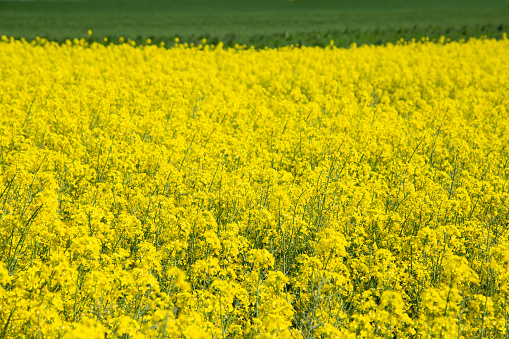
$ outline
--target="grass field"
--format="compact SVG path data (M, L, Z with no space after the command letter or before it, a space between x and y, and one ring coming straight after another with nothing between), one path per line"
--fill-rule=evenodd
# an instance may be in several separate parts
M111 1L0 1L0 35L31 39L37 36L63 42L66 38L87 37L87 30L92 29L94 39L101 40L106 37L115 42L121 35L142 43L148 38L155 42L172 41L177 35L182 41L196 42L203 38L214 44L222 40L226 45L241 44L272 47L298 43L302 45L328 45L331 39L339 46L347 46L353 43L381 44L399 40L425 37L438 38L443 35L455 40L471 37L485 36L499 38L509 26L509 3L503 0L469 1L448 0L444 1L398 0L375 1L371 0L353 1L333 1L329 0L305 1L282 1L267 0L245 1L233 0L211 1L201 0L179 1Z

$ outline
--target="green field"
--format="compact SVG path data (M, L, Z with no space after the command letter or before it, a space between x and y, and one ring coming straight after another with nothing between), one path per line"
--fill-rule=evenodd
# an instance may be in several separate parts
M239 43L258 47L267 46L272 47L298 43L302 45L327 45L331 39L338 45L348 46L351 42L374 44L396 41L401 38L410 39L425 36L437 38L443 35L455 39L484 36L500 38L509 26L509 2L505 0L442 0L345 0L341 1L325 0L168 0L141 1L137 0L81 1L77 0L63 1L0 1L0 35L31 39L38 36L58 41L73 38L87 37L88 28L93 30L93 39L102 40L103 36L117 42L118 37L123 36L142 42L150 37L154 42L171 41L177 36L183 41L196 42L205 37L211 44L222 40L228 45Z

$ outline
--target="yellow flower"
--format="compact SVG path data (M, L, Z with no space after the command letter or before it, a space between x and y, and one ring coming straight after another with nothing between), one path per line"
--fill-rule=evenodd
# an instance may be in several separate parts
M4 65L0 85L0 317L5 337L204 337L310 338L315 337L505 337L509 290L509 239L507 221L509 196L507 150L509 139L509 64L499 56L509 54L509 40L478 39L460 42L419 40L376 47L352 45L350 49L302 47L254 49L238 44L234 47L181 43L177 36L171 49L148 39L141 47L127 37L108 45L77 37L60 44L38 37L31 41L0 37L0 63Z

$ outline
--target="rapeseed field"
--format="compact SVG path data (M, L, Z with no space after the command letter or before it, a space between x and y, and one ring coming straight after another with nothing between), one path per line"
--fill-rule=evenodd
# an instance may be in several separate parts
M509 336L509 90L509 40L424 41L382 46L260 49L178 44L168 49L158 45L100 44L77 40L59 44L40 39L30 42L3 37L0 43L0 338L505 338Z

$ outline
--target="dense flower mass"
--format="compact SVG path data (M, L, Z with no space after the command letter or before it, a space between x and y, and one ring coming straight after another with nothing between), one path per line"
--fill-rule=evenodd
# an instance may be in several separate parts
M42 40L30 42L2 37L0 53L0 337L149 338L311 338L318 337L443 338L506 337L509 333L509 62L509 40L471 40L467 42L412 42L379 47L247 49L205 45L173 47L89 44L77 40L61 45Z

